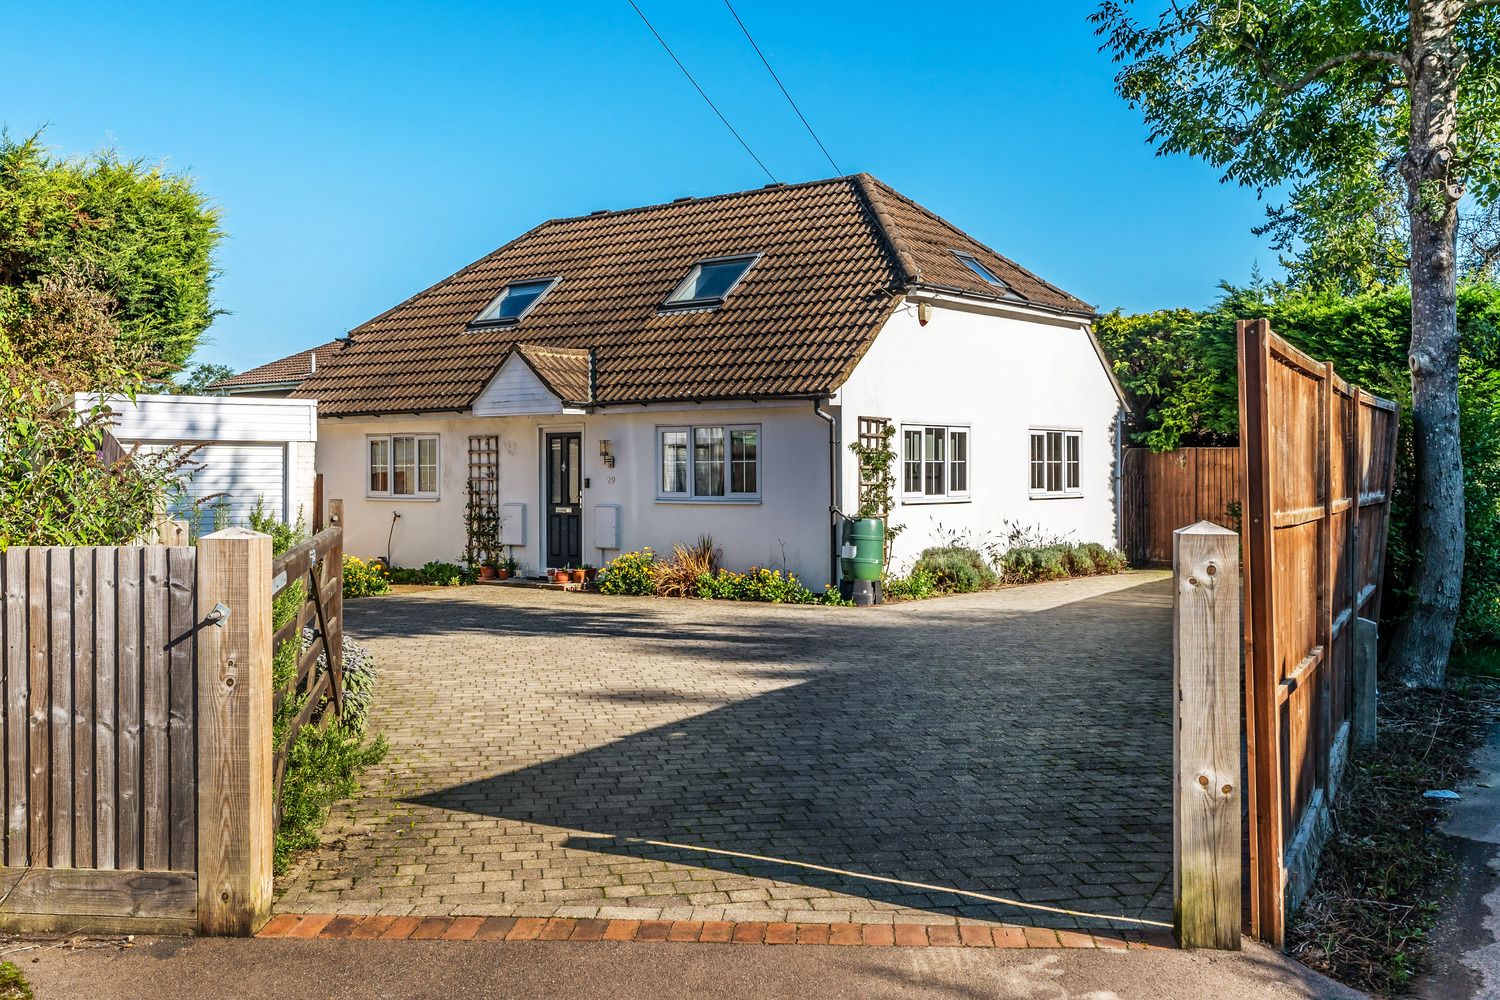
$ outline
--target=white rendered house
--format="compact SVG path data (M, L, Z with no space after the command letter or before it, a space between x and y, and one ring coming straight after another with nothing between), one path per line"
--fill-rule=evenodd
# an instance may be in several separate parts
M324 476L324 496L345 501L346 551L410 566L463 554L468 494L501 511L505 541L527 569L605 562L620 552L712 535L729 567L783 566L816 590L836 580L836 517L858 508L858 465L848 445L885 423L896 430L898 497L890 521L905 525L892 556L897 569L948 534L997 532L1008 522L1083 541L1116 544L1122 395L1091 332L1092 308L1016 265L866 174L547 222L350 332L349 338L225 380L225 390L276 393L319 401L316 470Z

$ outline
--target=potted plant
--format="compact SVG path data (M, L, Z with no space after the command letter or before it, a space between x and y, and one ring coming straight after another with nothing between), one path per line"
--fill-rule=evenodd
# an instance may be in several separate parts
M499 563L498 571L499 579L507 579L520 576L520 567L518 561L512 556L508 556Z
M479 578L482 580L494 580L499 578L499 567L497 562L492 558L486 560L479 566Z
M585 582L585 572L582 568L570 566L568 570L571 582L577 584L581 584Z
M596 580L598 571L596 567L591 564L586 563L583 567L584 579L585 582L592 583Z

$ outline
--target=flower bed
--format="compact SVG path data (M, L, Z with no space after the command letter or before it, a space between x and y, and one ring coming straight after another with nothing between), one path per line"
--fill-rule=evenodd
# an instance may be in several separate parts
M672 557L660 560L650 547L624 553L604 566L598 577L598 588L601 593L613 595L660 596L797 604L843 604L836 589L829 587L821 594L806 587L796 575L765 567L756 567L746 572L737 572L717 566L718 551L705 536L694 546L677 545Z

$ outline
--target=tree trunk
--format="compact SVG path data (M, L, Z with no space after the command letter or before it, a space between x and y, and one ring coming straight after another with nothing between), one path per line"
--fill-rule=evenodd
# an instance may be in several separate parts
M1463 59L1454 39L1454 27L1463 5L1453 0L1411 0L1411 121L1409 146L1403 169L1408 187L1411 225L1411 268L1412 318L1409 357L1412 391L1412 430L1416 469L1414 481L1415 544L1414 607L1396 634L1390 665L1393 675L1409 687L1436 687L1443 683L1458 616L1464 560L1464 486L1459 431L1458 390L1458 336L1456 306L1456 248L1457 204L1462 191L1450 174L1455 149L1457 85Z

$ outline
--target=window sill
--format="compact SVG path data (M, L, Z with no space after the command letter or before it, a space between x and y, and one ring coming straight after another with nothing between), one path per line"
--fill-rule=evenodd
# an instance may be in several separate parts
M442 498L438 495L406 495L372 494L367 493L364 498L371 501L422 502L437 502Z
M1081 492L1057 493L1041 493L1033 492L1029 494L1029 499L1034 500L1052 500L1083 499L1085 494Z
M658 496L654 502L661 504L675 505L740 506L752 506L762 504L762 499L758 497L664 497Z
M962 504L971 503L973 497L967 495L963 496L903 496L900 502L904 505Z

